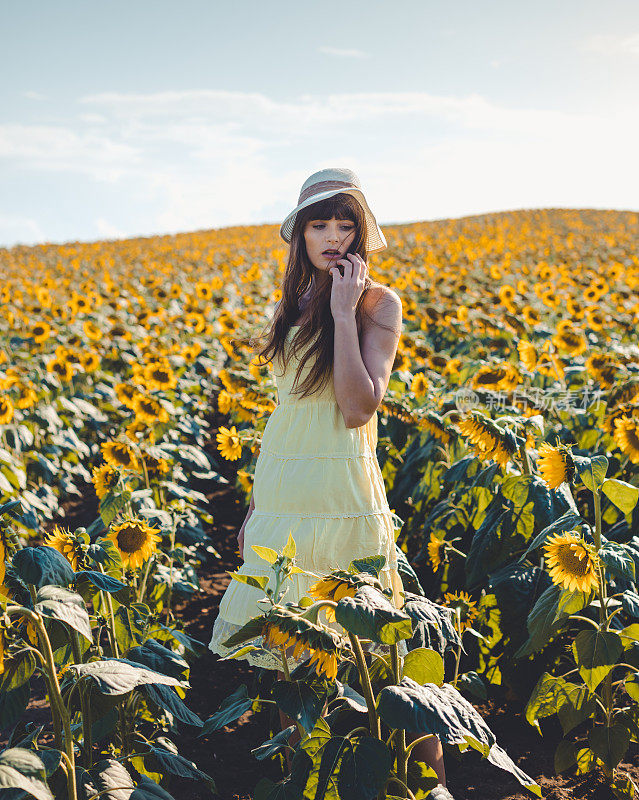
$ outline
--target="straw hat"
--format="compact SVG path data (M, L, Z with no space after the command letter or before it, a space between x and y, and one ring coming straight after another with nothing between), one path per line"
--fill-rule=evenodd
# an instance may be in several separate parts
M366 252L370 253L385 249L387 245L385 237L367 203L357 176L352 170L345 168L327 168L314 173L306 180L302 186L296 208L286 217L280 228L280 234L286 243L290 242L297 212L310 205L339 193L350 194L358 200L364 211L366 220Z

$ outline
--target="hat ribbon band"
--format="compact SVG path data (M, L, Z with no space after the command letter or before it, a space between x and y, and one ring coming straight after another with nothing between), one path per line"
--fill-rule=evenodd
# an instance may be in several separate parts
M314 184L308 187L300 193L298 204L300 204L310 197L318 193L332 189L345 188L358 188L352 183L347 181L331 180L325 180Z

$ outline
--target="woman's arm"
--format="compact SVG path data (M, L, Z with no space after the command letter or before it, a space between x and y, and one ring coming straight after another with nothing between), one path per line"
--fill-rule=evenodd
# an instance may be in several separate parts
M366 318L366 314L362 314L363 328L360 344L354 314L335 317L334 378L335 393L347 427L358 427L367 423L381 403L388 385L402 328L402 303L398 295L386 286L374 286L367 291L363 304L364 309L373 321ZM375 321L394 329L381 328Z

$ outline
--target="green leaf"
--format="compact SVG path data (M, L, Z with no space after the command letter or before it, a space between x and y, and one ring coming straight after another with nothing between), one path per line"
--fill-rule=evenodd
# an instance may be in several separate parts
M635 580L635 562L631 551L626 545L612 541L608 541L603 543L599 551L599 556L611 572L620 577L626 578L634 582Z
M614 724L610 726L605 725L594 728L590 731L588 739L588 744L597 757L601 759L609 770L613 770L620 763L627 751L630 741L630 732L625 726L618 724Z
M410 732L423 732L436 733L442 741L448 744L466 744L469 737L478 742L486 754L496 742L495 736L474 707L451 684L445 683L440 687L430 682L421 686L409 677L404 677L399 684L385 687L379 693L377 699L377 710L382 720L392 729L403 729Z
M617 633L610 631L603 632L598 630L588 629L580 632L576 637L572 645L573 654L581 676L591 691L595 689L616 663L623 650L622 640Z
M33 751L17 747L7 749L0 753L0 789L4 795L4 790L10 790L8 794L19 796L16 790L21 790L34 797L38 800L54 800L54 796L46 783L46 771L44 763Z
M569 682L559 676L554 676L549 673L544 672L539 679L526 706L526 720L542 734L538 720L542 718L557 714L560 720L565 735L594 711L595 703L586 686Z
M444 680L444 664L442 656L436 651L428 648L416 648L408 652L404 659L403 673L404 677L409 677L421 685L427 683L442 684Z
M558 613L558 602L561 591L560 587L553 583L540 596L528 617L527 624L529 635L528 640L515 652L514 657L516 659L529 655L542 649L569 619L569 615L564 613Z
M541 531L532 541L520 559L522 562L530 552L544 544L549 537L557 533L568 532L574 530L580 526L586 524L581 516L569 510Z
M175 717L184 723L198 727L203 727L203 721L192 711L188 707L184 702L171 687L160 684L147 684L141 687L141 691L153 702L159 707L168 711Z
M336 621L344 627L349 632L378 643L395 644L400 640L410 638L412 634L412 624L410 616L403 611L396 608L381 592L372 586L365 585L358 588L354 596L341 598L335 609Z
M163 684L175 686L188 686L187 683L151 670L128 660L111 658L87 663L70 665L69 669L75 671L79 677L88 676L95 682L97 688L102 694L113 695L119 695L127 693L136 687L146 684Z
M323 682L317 680L295 681L283 681L275 681L272 687L272 695L279 708L289 717L301 723L310 734L321 715L328 694L326 686Z
M270 579L266 576L257 576L235 573L230 573L232 579L264 591Z
M33 584L38 588L50 584L66 586L73 582L75 575L74 571L67 559L53 547L42 545L36 547L25 547L17 551L13 556L12 563L19 577L27 584Z
M99 589L106 592L114 593L122 589L127 587L127 584L105 573L88 570L84 570L75 572L75 579L85 579Z
M535 795L539 797L543 797L541 787L528 775L515 764L505 750L497 744L493 744L489 752L487 757L490 762L496 766L512 774L518 780L521 785L525 787Z
M577 751L574 743L570 741L562 740L556 748L554 759L555 772L559 773L568 769L576 763Z
M115 518L119 512L123 510L127 505L131 498L131 492L127 490L121 491L110 490L100 501L99 508L99 514L105 526L108 527Z
M639 498L639 488L633 485L618 479L608 478L602 483L602 491L625 515L629 514L634 508Z
M21 719L29 703L30 695L30 684L27 682L20 686L13 689L0 691L0 729L6 729L14 725L17 721Z
M44 585L37 591L35 606L35 610L46 618L58 620L79 632L89 643L93 643L90 621L84 600L78 593L59 586L51 585Z
M287 542L282 551L282 555L290 558L294 558L296 554L296 544L292 535L289 533Z
M576 456L572 456L575 464L576 470L582 481L591 491L600 490L605 480L606 474L608 467L608 459L601 455L590 457Z
M198 736L205 736L225 726L234 722L247 711L251 709L255 700L249 697L247 688L245 684L241 684L233 693L223 700L218 710L204 722L202 729Z
M391 768L393 759L388 746L381 740L368 736L362 736L354 740L344 739L343 752L339 769L338 784L338 791L340 800L374 800L385 784Z
M145 766L153 772L158 772L162 774L171 774L183 778L202 781L215 793L215 784L212 777L198 768L195 763L177 753L162 747L151 746L151 755L144 756ZM150 762L147 766L147 760Z
M485 700L487 697L486 687L481 677L474 671L469 671L458 676L457 687L459 691L467 691L479 698Z
M134 647L127 651L128 660L141 664L153 670L181 680L188 678L189 664L182 656L161 644L156 639L147 639L143 645Z
M266 561L271 564L275 563L279 557L278 553L272 548L258 545L252 545L251 547L258 556Z

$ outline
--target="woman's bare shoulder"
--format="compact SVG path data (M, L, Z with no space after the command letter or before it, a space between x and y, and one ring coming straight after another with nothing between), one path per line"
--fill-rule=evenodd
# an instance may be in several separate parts
M393 289L378 282L372 282L368 289L364 294L362 304L366 312L374 316L380 314L384 316L395 315L402 310L402 302L400 297Z

